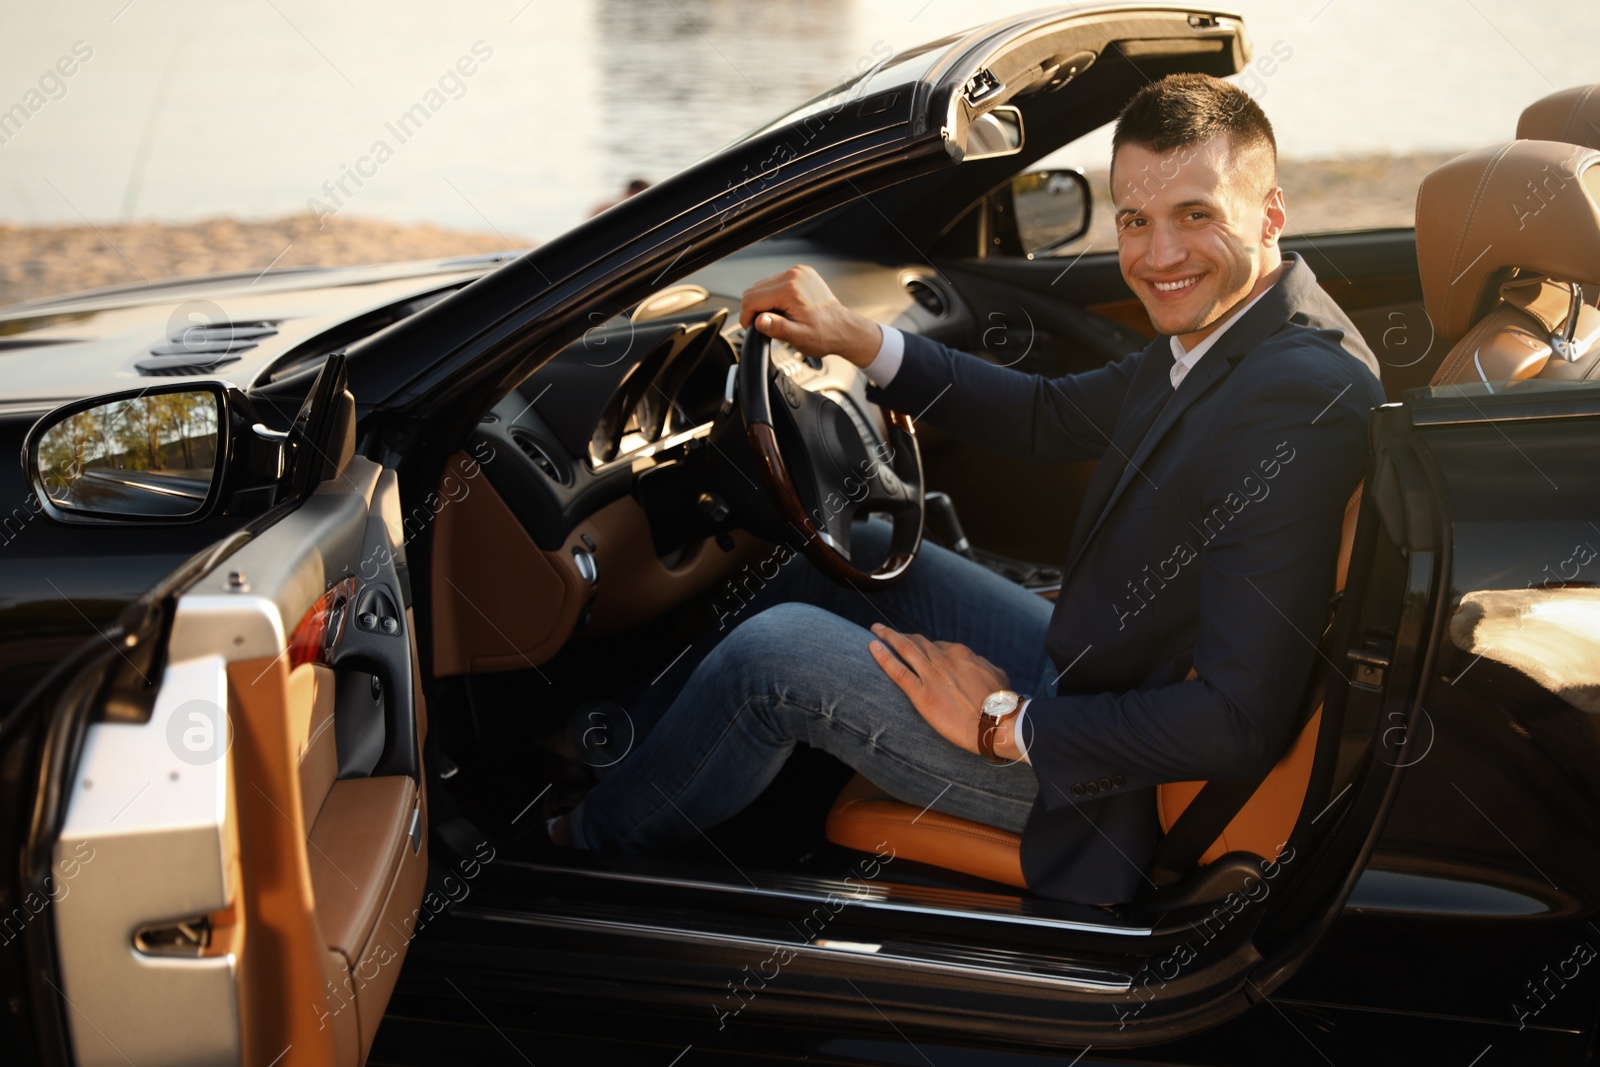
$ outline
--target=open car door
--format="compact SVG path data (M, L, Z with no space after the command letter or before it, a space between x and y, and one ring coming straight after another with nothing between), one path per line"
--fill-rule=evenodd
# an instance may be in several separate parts
M92 641L34 694L29 747L38 771L33 795L8 791L32 809L17 878L25 896L51 902L23 931L30 959L26 988L40 1061L86 1064L297 1063L353 1065L364 1061L397 978L424 889L428 856L421 756L424 726L395 472L354 454L354 410L340 358L326 366L288 439L290 498L195 559L128 610L115 631Z

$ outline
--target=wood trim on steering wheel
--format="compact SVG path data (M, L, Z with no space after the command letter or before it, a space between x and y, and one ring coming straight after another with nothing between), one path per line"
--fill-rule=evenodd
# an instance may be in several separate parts
M806 511L793 486L771 425L753 421L747 427L747 436L767 488L783 518L803 533L806 539L803 549L811 560L830 577L852 585L883 584L899 580L915 558L915 553L894 552L873 572L864 571L852 565L825 543L825 535ZM909 434L914 434L910 417L898 412L885 411L886 419Z
M774 426L769 380L771 368L770 339L751 326L743 342L737 382L741 414L746 426L747 438L769 496L782 519L805 540L800 550L829 578L860 588L886 585L900 579L912 563L922 539L923 513L921 462L912 418L904 414L883 408L889 434L909 449L910 472L894 471L904 482L909 498L903 511L895 514L889 557L870 572L853 565L804 507L784 458Z

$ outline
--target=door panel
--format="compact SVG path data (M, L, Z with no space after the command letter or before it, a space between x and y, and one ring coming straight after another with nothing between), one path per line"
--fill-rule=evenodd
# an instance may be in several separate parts
M83 1063L273 1063L292 1047L294 1063L346 1065L365 1059L403 961L427 874L427 813L421 797L421 712L414 644L395 476L367 460L354 457L295 511L255 537L178 597L154 710L146 723L91 724L55 855L81 868L55 914L63 983L77 1059ZM371 758L351 759L354 744Z
M198 656L169 664L148 724L94 724L87 733L65 822L55 847L55 867L65 881L55 903L56 934L72 1042L78 1064L171 1063L218 1061L237 1052L240 1026L237 958L226 953L197 958L176 958L133 951L134 932L145 925L182 916L212 915L230 908L240 899L237 820L228 760L194 763L179 760L166 742L172 730L207 729L185 718L188 709L227 706L227 667L221 656ZM211 722L216 744L226 750L231 741L226 717ZM184 1004L184 1025L152 1025L153 1020L179 1021L172 1013L174 1005Z

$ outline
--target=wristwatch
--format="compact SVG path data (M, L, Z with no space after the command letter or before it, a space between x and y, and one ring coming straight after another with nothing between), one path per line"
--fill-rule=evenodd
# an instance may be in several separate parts
M1001 690L989 694L980 705L978 721L978 750L991 764L1002 765L1009 761L996 756L994 745L995 734L1001 724L1019 712L1022 699L1015 691Z

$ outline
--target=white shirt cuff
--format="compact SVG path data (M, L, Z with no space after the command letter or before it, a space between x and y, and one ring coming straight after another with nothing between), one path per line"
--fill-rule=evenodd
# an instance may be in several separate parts
M1013 738L1017 746L1021 761L1031 765L1031 759L1029 758L1024 737L1024 725L1026 713L1032 698L1028 698L1022 703L1013 726Z
M904 353L904 335L896 328L880 324L881 340L879 349L874 359L863 369L866 376L879 388L887 387L891 382L900 368Z

